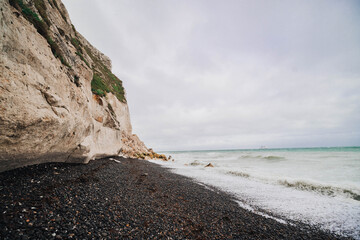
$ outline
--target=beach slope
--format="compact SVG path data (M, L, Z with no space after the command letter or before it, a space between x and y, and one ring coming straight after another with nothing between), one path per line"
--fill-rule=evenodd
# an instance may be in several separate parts
M141 160L127 159L118 157L116 158L93 161L86 165L81 164L49 163L25 167L0 173L0 239L82 239L86 238L101 239L225 239L335 239L338 237L304 225L286 225L250 212L242 208L226 193L212 189L194 182L190 179L173 173L153 163Z

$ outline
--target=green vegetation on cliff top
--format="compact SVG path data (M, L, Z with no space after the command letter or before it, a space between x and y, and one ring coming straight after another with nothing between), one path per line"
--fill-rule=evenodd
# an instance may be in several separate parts
M86 53L91 59L93 63L91 67L93 71L93 78L91 82L91 89L94 94L101 96L106 96L106 93L112 92L121 102L126 102L125 96L125 92L121 80L115 76L101 60L101 59L93 54L91 50L88 46L83 46L77 37L71 39L71 44L77 49L76 53L84 62L88 67L90 67L89 63L85 59L83 55L85 48Z
M88 55L89 55L93 62L93 79L91 83L92 92L95 94L102 96L103 94L100 93L112 92L120 101L125 103L126 102L124 89L122 85L122 81L113 74L104 64L99 58L93 55L90 49L86 46L85 45L85 49Z

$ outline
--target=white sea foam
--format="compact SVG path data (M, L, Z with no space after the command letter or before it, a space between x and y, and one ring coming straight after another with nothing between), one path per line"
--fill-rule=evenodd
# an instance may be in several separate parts
M201 151L201 152L178 152L178 153L166 153L172 155L175 160L174 162L154 162L173 169L174 172L196 179L198 181L229 192L236 196L241 204L245 204L258 212L257 213L272 217L277 216L276 219L289 219L289 220L301 221L309 224L319 225L320 227L345 236L350 236L356 239L360 239L360 149L356 148L353 150L333 149L297 150L286 149L286 150L257 150L257 151L246 150L246 151ZM211 162L215 166L214 168L205 168L206 165ZM257 211L257 209L263 209L265 212ZM274 213L271 216L264 212Z
M288 224L285 220L271 216L262 212L256 210L252 207L249 205L245 203L240 201L236 201L240 206L241 207L252 212L262 216L266 218L269 218L274 220L283 224Z

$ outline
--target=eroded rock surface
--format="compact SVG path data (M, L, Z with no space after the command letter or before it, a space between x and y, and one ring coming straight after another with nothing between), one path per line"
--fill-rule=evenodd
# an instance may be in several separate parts
M114 155L135 156L140 153L148 153L147 148L132 131L128 107L121 81L111 73L111 60L100 52L75 30L64 6L60 0L38 1L0 0L0 144L0 171L42 162L86 162L95 158ZM108 85L108 89L102 91L99 86L93 83L94 79ZM26 13L27 9L37 15L38 19L30 19ZM47 30L41 30L44 25Z

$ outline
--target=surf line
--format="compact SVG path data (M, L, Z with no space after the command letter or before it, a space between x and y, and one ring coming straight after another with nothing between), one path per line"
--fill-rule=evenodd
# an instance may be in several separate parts
M287 224L294 225L282 219L271 216L262 212L256 210L252 207L251 206L240 201L234 201L239 204L239 206L258 215L263 216L263 217L272 219L280 223L285 224Z

